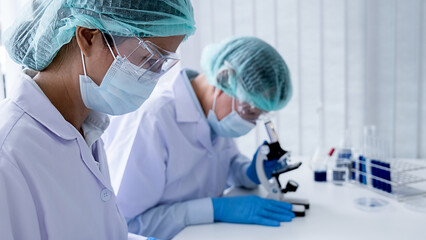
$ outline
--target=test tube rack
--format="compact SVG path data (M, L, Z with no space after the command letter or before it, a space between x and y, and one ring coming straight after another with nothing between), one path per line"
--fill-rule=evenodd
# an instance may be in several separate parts
M357 185L368 188L385 196L401 201L411 197L421 195L426 193L426 189L415 186L416 184L426 182L426 178L423 177L416 173L426 169L426 163L419 163L418 160L402 159L392 159L386 160L366 159L362 156L358 156L357 158L352 160L350 167L350 182Z

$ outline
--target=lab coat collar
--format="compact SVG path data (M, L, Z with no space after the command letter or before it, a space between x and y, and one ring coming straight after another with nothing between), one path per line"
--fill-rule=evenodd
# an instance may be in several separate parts
M186 73L187 69L183 69L175 79L173 85L175 96L176 122L191 122L197 125L197 139L206 149L210 151L214 151L212 141L211 130L206 118L202 116L192 99L184 81L190 82Z
M186 71L188 69L182 69L178 74L178 75L175 79L173 86L175 97L176 119L177 122L198 122L202 117L194 103L186 86L189 81Z
M74 126L67 122L60 113L34 81L32 78L38 73L31 70L24 70L16 86L17 87L11 96L12 101L19 107L29 115L60 138L67 140L76 140L80 148L81 156L83 161L90 170L103 184L107 188L112 191L112 189L107 172L106 176L102 175L95 163L95 160L92 154L92 150L91 145L98 139L109 124L109 119L107 115L98 112L92 111L84 122L82 127L85 134L87 134L86 138L86 142ZM99 155L103 150L97 149ZM100 167L105 170L105 166Z
M47 97L35 82L33 79L38 72L28 69L24 69L22 75L21 74L22 80L19 82L18 89L12 97L19 107L59 137L67 140L71 140L76 138L80 135L74 126L73 126L65 120L59 111L53 105ZM82 128L85 135L85 139L89 148L98 140L109 125L109 117L105 114L94 111L91 111L82 125ZM65 127L64 122L67 126Z
M27 69L21 74L21 77L17 83L15 91L12 92L11 98L17 105L19 107L29 115L59 137L66 140L71 140L77 137L76 133L78 133L74 127L65 120L61 114L44 94L32 78L38 73Z

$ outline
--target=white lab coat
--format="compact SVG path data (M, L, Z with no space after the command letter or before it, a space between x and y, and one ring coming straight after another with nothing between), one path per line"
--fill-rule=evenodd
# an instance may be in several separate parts
M118 208L109 177L108 168L102 141L98 140L109 121L107 116L94 112L88 117L83 126L86 136L87 143L73 126L67 122L33 81L30 76L23 74L13 95L0 103L0 236L1 240L22 239L58 239L65 240L124 239L128 238L126 222ZM99 162L99 168L95 160ZM89 149L88 144L93 148Z
M142 107L135 112L122 116L112 118L110 127L104 136L105 143L109 164L114 167L111 172L114 188L118 191L117 196L119 205L128 221L129 232L152 236L162 239L170 239L187 225L213 222L213 210L211 198L221 196L227 185L238 185L248 187L257 186L247 178L245 173L251 161L239 152L232 138L212 137L208 123L204 115L200 113L190 94L195 94L190 84L186 71L182 70L172 82L166 82L156 88L155 92Z

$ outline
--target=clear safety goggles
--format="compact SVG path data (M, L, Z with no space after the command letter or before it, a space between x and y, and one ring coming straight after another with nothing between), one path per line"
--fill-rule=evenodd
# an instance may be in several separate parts
M245 88L243 87L244 81L238 75L237 80L238 80L237 87L237 98L233 98L233 109L244 119L253 123L254 123L258 120L263 118L268 112L262 110L254 106L253 104L238 100L238 92L245 92ZM223 67L218 72L216 78L219 84L220 85L225 88L229 88L229 80L230 76L235 76L236 72L233 66L229 62L225 61Z
M108 45L112 41L114 49L121 58L127 59L134 67L123 69L137 75L140 79L148 72L153 72L159 77L171 69L180 59L176 53L165 50L149 41L136 36L130 37L125 37L109 35L103 33L104 38Z
M249 103L233 98L233 106L235 110L240 116L242 118L253 123L254 123L259 120L266 116L268 112L260 109Z

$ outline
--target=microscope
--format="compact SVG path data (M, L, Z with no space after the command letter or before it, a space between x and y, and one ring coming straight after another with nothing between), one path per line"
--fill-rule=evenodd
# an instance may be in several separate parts
M266 198L272 199L274 200L287 202L293 204L293 212L298 216L305 216L305 211L310 208L308 199L290 198L283 197L286 192L295 192L298 187L298 183L292 180L288 181L285 188L283 188L279 180L280 175L298 168L301 166L302 162L292 163L291 158L291 153L281 148L276 131L272 122L269 120L265 122L266 130L270 141L264 144L259 151L256 158L256 169L257 175L261 184L266 190L268 194ZM281 165L281 167L273 172L271 179L268 179L264 171L263 164L264 161L276 160L276 158Z

